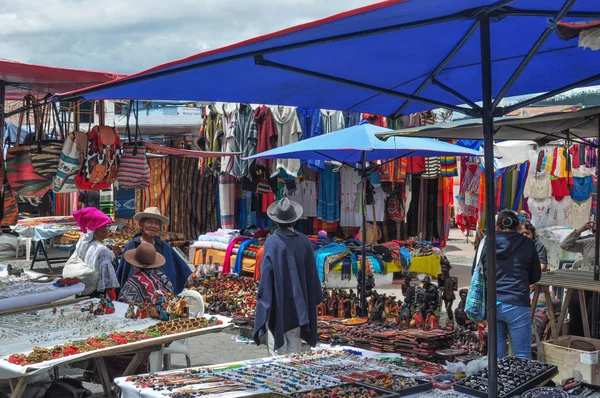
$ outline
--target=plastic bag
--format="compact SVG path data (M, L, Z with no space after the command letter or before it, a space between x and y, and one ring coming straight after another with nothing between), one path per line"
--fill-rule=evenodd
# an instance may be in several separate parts
M488 358L489 357L485 356L481 358L470 362L469 362L466 367L466 373L467 375L471 375L476 373L487 368L488 364Z
M455 373L466 372L467 368L466 364L462 362L452 362L446 361L446 369L448 372Z

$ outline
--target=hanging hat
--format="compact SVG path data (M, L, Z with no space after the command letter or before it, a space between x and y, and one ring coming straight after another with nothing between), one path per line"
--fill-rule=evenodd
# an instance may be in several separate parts
M102 227L107 225L112 224L112 220L108 216L98 209L93 207L87 207L73 212L73 216L83 233L87 233L88 230L95 231Z
M145 218L149 218L159 220L163 226L169 223L169 219L161 214L158 208L156 207L148 207L142 212L136 213L133 218L134 220L139 222L140 221Z
M147 243L142 243L135 249L130 249L123 254L125 261L137 267L142 268L148 269L157 268L165 264L166 261L164 256L161 254L156 252L154 245Z
M298 203L291 200L285 197L280 200L269 205L267 212L268 217L276 223L283 224L291 224L295 222L302 217L303 211L302 206Z

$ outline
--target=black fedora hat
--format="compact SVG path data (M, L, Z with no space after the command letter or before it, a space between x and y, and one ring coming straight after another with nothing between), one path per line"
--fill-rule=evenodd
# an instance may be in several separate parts
M303 212L303 208L300 204L285 197L280 200L269 205L267 212L268 217L276 223L281 224L291 224L295 222L302 217Z

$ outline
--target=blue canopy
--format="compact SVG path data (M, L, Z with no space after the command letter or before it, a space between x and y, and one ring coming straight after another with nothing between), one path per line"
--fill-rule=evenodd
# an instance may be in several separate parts
M354 165L362 161L362 154L366 151L366 161L391 159L408 156L483 156L481 152L440 141L426 138L410 137L392 137L386 141L379 140L375 134L389 133L394 131L392 130L369 124L358 125L304 140L257 154L247 159L266 159L291 158L317 160L331 160Z
M482 14L492 15L490 22L493 98L545 92L577 82L579 86L593 84L600 76L591 81L585 79L600 72L600 56L595 52L577 47L577 40L563 41L551 30L545 32L564 5L566 0L459 0L389 0L335 15L327 18L167 63L137 74L82 90L61 94L56 98L196 100L260 103L367 112L383 115L404 114L440 107L458 109L452 105L482 100L479 19ZM570 9L567 20L576 20L600 18L600 5L597 0L578 0ZM515 82L503 91L505 84L542 35L549 37L538 47L533 58Z

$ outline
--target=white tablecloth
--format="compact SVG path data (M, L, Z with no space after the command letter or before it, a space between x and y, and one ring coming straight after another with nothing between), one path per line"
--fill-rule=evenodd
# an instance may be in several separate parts
M74 285L63 287L57 287L52 285L57 279L47 283L40 283L39 286L46 286L51 290L33 294L23 295L16 297L4 298L0 299L0 311L10 310L49 303L82 293L85 287L84 283L79 283ZM0 276L6 276L7 272L4 268L0 267ZM33 272L26 272L33 277L39 276L40 274Z

